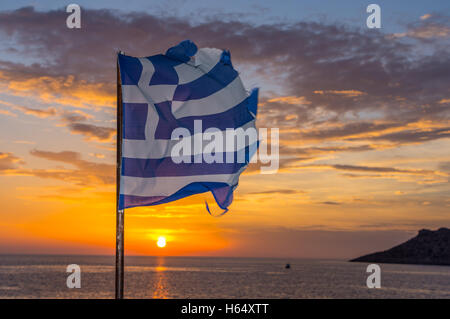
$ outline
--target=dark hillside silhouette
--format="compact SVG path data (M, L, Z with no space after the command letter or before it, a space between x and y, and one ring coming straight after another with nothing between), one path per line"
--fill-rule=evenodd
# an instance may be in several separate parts
M417 236L403 243L388 250L374 253L359 257L349 261L354 262L366 262L387 263L410 264L443 265L450 265L450 229L446 228L440 228L439 230L433 231L425 229L420 230Z

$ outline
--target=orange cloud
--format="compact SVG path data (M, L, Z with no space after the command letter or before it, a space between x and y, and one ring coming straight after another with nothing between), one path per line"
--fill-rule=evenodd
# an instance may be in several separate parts
M105 158L105 155L104 154L96 153L89 153L90 156L101 159Z
M350 178L365 178L382 179L389 178L407 182L411 182L419 184L447 183L450 176L448 173L436 170L401 168L390 167L372 166L337 164L312 164L310 165L304 165L296 167L298 169L304 169L321 170L332 169L340 171L346 171L351 172L342 174L342 176Z
M8 170L17 168L17 164L23 164L24 162L22 159L16 156L9 152L5 153L6 152L0 152L0 174L2 171L6 171Z
M395 33L391 35L391 38L396 38L409 37L421 39L440 38L450 37L450 27L445 25L433 24L428 24L421 26L412 29L406 32L400 33Z
M46 109L36 109L27 107L19 106L15 106L15 109L21 110L24 114L31 115L33 115L40 118L45 118L49 117L54 116L57 114L57 110L55 108L51 107L50 107Z
M96 140L102 142L107 142L111 141L116 134L116 129L107 127L102 127L90 124L80 123L71 123L67 125L70 129L71 133L76 134L80 134L85 136L85 140Z
M0 114L6 115L8 116L17 117L17 114L11 112L7 110L0 109Z
M32 141L22 140L17 140L12 143L21 144L26 144L31 145L36 144L36 143Z
M111 127L105 127L87 123L81 123L93 118L93 116L81 110L70 110L72 111L57 109L53 107L49 107L46 109L39 109L22 106L3 101L0 102L16 110L18 110L25 114L35 116L40 118L59 117L63 124L61 125L67 127L72 134L80 134L84 136L87 141L95 140L101 142L110 142L116 133L116 129ZM61 126L59 123L58 126Z
M311 102L307 100L304 96L296 97L298 96L281 96L283 97L278 97L269 99L268 102L280 102L295 105L307 104L311 104Z
M366 93L356 90L317 90L313 92L316 94L324 95L325 94L333 94L340 95L348 97L355 97L363 95L367 94Z
M0 153L0 174L7 176L31 176L48 179L55 179L81 186L111 185L115 183L115 165L87 161L82 159L80 153L69 151L53 152L37 150L32 150L30 154L37 157L49 160L68 164L74 166L75 169L58 168L56 169L30 169L18 167L16 164L24 162L19 158L10 153Z
M45 103L55 103L82 108L88 108L95 107L99 108L106 107L115 107L116 101L116 97L114 93L114 86L110 83L91 83L85 80L76 79L74 75L52 77L50 76L25 77L19 78L12 72L0 71L0 80L3 84L3 92L20 96L33 97L38 98Z

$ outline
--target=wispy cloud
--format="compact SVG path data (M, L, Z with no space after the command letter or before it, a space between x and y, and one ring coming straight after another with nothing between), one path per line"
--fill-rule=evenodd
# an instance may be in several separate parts
M347 97L355 97L365 95L366 93L356 90L327 90L325 91L321 90L317 90L313 92L316 94L322 94L320 95L326 94L330 94L341 95Z
M40 118L45 118L49 117L54 116L57 114L57 110L55 108L51 107L50 107L46 109L38 109L21 106L15 106L15 109L17 109L21 111L25 114L29 115L33 115Z
M395 38L399 38L408 37L420 40L440 39L445 38L450 38L450 17L440 14L425 14L420 17L420 21L415 22L411 23L407 26L407 31L403 32L397 33L392 34L391 37Z
M18 167L18 164L23 164L24 162L22 159L9 152L0 152L0 174L2 170L3 171L14 169Z
M17 164L24 164L23 160L11 153L0 153L0 174L8 176L32 176L42 178L50 178L65 181L75 185L83 186L112 185L115 181L115 165L87 161L82 159L80 153L69 151L53 152L34 149L29 154L40 158L67 164L75 168L50 168L42 169L36 168L30 169Z
M0 114L13 117L17 117L17 114L11 112L7 110L1 109L0 110Z
M255 195L275 195L279 194L284 195L301 194L305 194L306 192L301 190L291 189L273 189L269 190L253 192L249 192L248 194Z
M95 140L101 142L110 142L116 133L116 128L100 126L88 123L82 123L91 119L93 116L80 110L66 110L49 107L45 109L40 109L17 105L10 103L6 104L13 109L18 110L24 114L34 116L40 118L53 118L57 117L62 125L67 127L72 134L80 134L84 136L86 140Z

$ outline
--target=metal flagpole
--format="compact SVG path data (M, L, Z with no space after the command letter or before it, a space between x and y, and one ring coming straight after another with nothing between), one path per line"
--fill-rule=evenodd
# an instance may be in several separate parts
M115 299L123 299L124 285L124 210L119 210L120 182L122 150L122 118L123 114L122 107L122 100L121 83L119 67L119 54L123 53L119 51L117 55L116 70L117 68L117 120L117 154L116 177L116 241L115 276Z

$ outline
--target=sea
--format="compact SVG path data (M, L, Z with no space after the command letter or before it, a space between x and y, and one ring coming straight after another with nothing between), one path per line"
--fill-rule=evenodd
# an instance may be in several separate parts
M248 258L186 257L159 257L127 256L125 260L125 298L278 298L282 299L301 298L450 298L450 266L435 266L388 264L379 264L381 271L381 288L367 288L366 281L368 276L366 263L351 263L343 260ZM0 298L114 298L114 256L85 256L69 255L65 256L23 255L0 255ZM67 288L67 279L72 273L67 273L67 265L75 264L80 267L80 288ZM286 263L290 263L290 268L286 269Z

